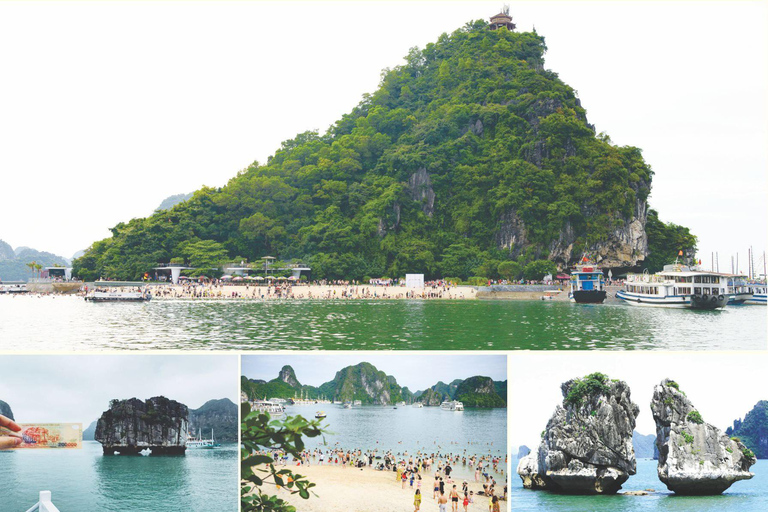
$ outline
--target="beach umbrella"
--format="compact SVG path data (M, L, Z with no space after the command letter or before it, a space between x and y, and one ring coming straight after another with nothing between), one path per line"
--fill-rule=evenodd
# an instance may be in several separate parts
M273 276L266 276L265 279L269 280L273 280L276 278Z
M239 276L237 276L231 279L234 281L243 281L243 277Z
M287 278L283 276L278 276L277 279L280 280L284 280Z
M570 276L566 274L558 274L556 277L556 279L561 280L566 280L570 279Z
M259 281L264 280L264 277L260 276L255 276L252 278Z
M290 280L295 280L299 279L295 276L291 276L286 279Z
M179 280L189 280L190 278L186 276L181 276L180 275Z
M232 279L232 276L230 275L225 275L220 278L223 280L227 280Z

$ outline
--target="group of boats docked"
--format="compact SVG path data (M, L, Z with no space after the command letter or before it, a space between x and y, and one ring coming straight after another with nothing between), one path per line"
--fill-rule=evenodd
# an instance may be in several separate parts
M622 289L616 293L616 297L629 305L710 310L723 308L727 305L754 304L766 305L766 283L747 282L744 276L703 270L696 266L688 266L676 262L670 265L665 265L662 271L652 274L646 271L641 274L628 274ZM607 296L605 280L602 270L593 265L578 265L571 275L569 297L573 302L598 304L603 303Z
M254 400L249 401L252 411L257 411L269 413L272 418L279 418L285 415L285 406L283 405L286 401L282 399ZM443 401L439 407L443 410L458 412L464 411L464 405L461 401L453 400L451 401ZM353 401L347 401L340 404L345 409L351 409L355 406L362 406L362 401L357 400ZM315 419L323 419L327 417L326 411L319 410L315 414ZM414 402L411 406L415 408L424 408L423 402ZM393 408L405 407L409 404L401 400ZM210 438L213 439L213 431ZM189 447L190 439L187 442ZM190 442L196 442L194 439Z

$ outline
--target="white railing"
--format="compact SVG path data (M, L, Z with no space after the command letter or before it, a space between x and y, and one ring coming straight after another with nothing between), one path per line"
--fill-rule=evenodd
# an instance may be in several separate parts
M60 512L58 508L52 503L51 498L51 491L40 491L39 498L39 502L34 505L29 509L25 512Z

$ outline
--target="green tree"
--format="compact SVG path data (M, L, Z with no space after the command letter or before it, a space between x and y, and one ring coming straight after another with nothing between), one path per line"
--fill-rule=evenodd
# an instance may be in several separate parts
M557 271L557 267L554 262L547 260L534 260L525 266L524 271L523 271L525 279L530 280L535 280L537 281L543 279L548 274L555 274Z
M510 281L518 279L522 274L522 269L520 265L515 261L503 261L498 266L498 273L502 278Z
M270 414L251 410L249 404L245 403L241 405L241 472L243 483L241 487L241 512L296 512L296 508L275 495L263 491L264 487L279 486L291 494L297 494L304 499L309 499L311 488L316 486L304 477L287 468L279 469L275 466L273 456L265 454L273 450L280 451L299 459L304 448L304 437L317 437L323 433L319 422L307 420L300 416L287 417L283 420L271 420Z

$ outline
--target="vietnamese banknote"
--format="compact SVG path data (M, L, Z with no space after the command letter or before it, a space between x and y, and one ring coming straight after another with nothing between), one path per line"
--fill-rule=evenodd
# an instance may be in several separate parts
M18 423L22 430L18 432L11 432L6 429L0 429L0 436L7 435L15 437L21 437L22 443L15 448L82 448L83 427L81 423L46 423L30 424Z

